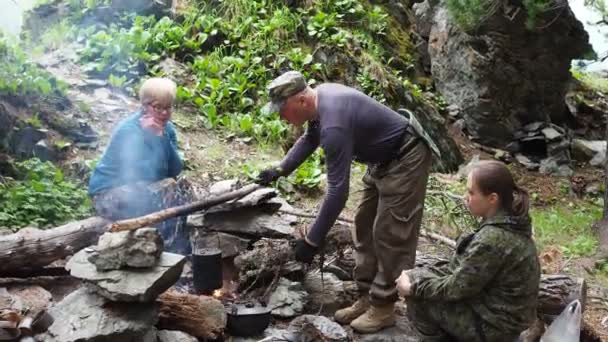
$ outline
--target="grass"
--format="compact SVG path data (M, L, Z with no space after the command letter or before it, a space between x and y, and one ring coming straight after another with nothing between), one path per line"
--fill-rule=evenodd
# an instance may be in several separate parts
M597 239L594 234L591 227L593 223L600 219L602 214L602 209L601 204L582 201L565 204L558 204L554 206L545 208L532 208L531 212L535 233L536 242L540 250L551 245L561 246L562 250L566 256L574 257L583 256L589 256L595 253L598 243Z
M578 80L585 86L590 89L598 91L604 94L608 94L608 78L602 76L597 73L587 72L577 69L572 68L571 72L574 78Z

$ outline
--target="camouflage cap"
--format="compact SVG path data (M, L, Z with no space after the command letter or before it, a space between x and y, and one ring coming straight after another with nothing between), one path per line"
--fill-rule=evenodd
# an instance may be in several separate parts
M269 113L279 112L281 108L287 99L303 90L308 86L304 76L300 72L294 71L288 71L271 81L267 87L269 93L270 101L263 109L264 112Z

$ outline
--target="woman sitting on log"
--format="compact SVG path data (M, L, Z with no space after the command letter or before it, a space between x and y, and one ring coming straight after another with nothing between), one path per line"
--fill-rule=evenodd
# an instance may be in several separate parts
M123 120L114 131L109 144L94 170L89 183L89 194L98 215L113 220L120 220L144 215L192 200L188 184L182 180L173 180L181 173L183 165L177 150L176 132L173 124L169 122L176 95L176 83L166 78L152 78L145 81L141 87L139 94L142 109ZM185 254L190 252L189 236L183 231L183 219L166 221L159 226L167 250Z
M528 193L516 185L510 172L503 163L495 161L481 161L473 166L468 176L466 203L471 213L483 219L479 228L473 233L459 240L454 254L449 262L440 262L430 267L421 267L403 272L396 282L400 295L406 298L410 318L423 337L423 341L516 341L520 333L535 321L540 278L540 267L534 242L532 238L531 223L528 213Z

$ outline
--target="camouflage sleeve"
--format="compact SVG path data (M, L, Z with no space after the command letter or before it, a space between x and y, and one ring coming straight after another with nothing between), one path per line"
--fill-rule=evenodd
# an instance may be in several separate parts
M491 229L485 229L477 234L462 254L458 256L459 264L450 272L444 275L430 275L422 270L415 269L409 272L413 296L424 299L447 301L457 301L477 295L500 269L506 258L506 253L498 247L498 240L501 234L497 234Z

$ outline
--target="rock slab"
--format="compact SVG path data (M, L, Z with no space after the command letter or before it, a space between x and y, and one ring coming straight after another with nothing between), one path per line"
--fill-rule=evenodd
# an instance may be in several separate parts
M293 282L285 278L281 278L276 289L270 296L268 305L272 308L271 314L278 317L285 318L290 318L302 314L304 311L305 306L308 300L308 293L303 288L302 284L297 282Z
M86 248L72 257L66 266L72 276L83 280L92 288L101 295L112 301L139 302L147 302L152 301L159 295L176 283L182 271L186 258L181 255L164 252L156 265L151 268L137 268L99 272L94 265L87 259L93 250Z
M54 323L50 326L47 333L40 340L52 342L83 342L87 341L104 342L151 342L149 334L157 320L158 310L156 303L149 303L134 305L130 303L115 303L85 288L80 288L64 298L61 302L48 311L54 319Z

